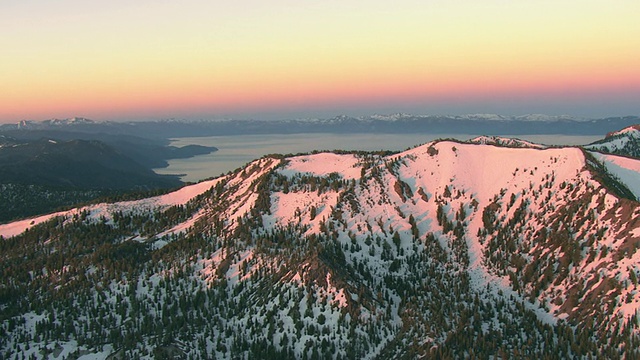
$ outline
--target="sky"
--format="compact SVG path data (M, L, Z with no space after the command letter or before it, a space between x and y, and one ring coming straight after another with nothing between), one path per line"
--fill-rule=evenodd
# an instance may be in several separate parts
M590 117L640 115L640 1L636 0L367 0L296 0L247 0L225 1L197 0L91 0L5 0L0 3L0 123L80 116L98 120L245 118L292 118L406 112L420 114L495 113L509 115L536 113Z

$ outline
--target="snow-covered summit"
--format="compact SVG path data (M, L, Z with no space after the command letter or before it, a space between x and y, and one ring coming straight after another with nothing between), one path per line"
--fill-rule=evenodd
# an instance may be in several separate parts
M547 146L515 138L511 138L496 136L478 136L478 137L468 140L469 143L476 144L492 145L506 147L521 148L545 149Z
M582 120L586 120L585 118L568 115L558 115L536 114L526 114L512 117L516 120L527 121L569 121Z
M633 125L620 130L609 133L606 135L605 139L618 137L619 136L625 136L633 138L640 138L640 125Z
M585 146L588 149L602 152L636 157L640 157L640 125L633 125L617 131L608 133L604 139Z
M509 120L512 118L509 116L494 114L481 113L477 113L475 114L468 114L464 115L454 116L455 118L473 120L498 121L502 121Z
M23 129L27 130L32 129L39 129L53 127L71 126L84 125L92 125L97 123L90 119L79 117L72 117L74 118L59 119L55 118L41 121L27 120L21 120L17 125L17 129Z
M368 117L369 118L374 120L383 121L388 121L392 122L397 121L403 119L413 118L417 116L415 115L414 115L406 113L395 113L393 114L375 114Z
M96 122L90 119L79 117L72 117L74 118L58 119L54 119L46 120L42 123L45 123L56 126L72 125L87 124L93 124Z

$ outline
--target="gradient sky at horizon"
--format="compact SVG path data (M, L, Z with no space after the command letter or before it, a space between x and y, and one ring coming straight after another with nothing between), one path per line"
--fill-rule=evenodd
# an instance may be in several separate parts
M339 1L241 0L232 2L196 0L79 1L7 0L0 5L0 122L81 116L99 120L125 120L175 118L284 118L404 112L427 114L499 113L512 115L530 113L567 114L589 117L640 115L640 0L564 0L550 1L476 0L434 1L401 0Z

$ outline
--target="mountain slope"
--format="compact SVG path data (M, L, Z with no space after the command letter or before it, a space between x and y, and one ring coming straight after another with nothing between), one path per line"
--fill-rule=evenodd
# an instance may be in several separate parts
M615 132L608 133L604 139L585 146L585 148L602 152L639 158L640 156L640 125L633 125Z
M554 358L585 357L596 354L609 358L637 355L639 298L636 287L640 261L640 210L637 202L615 195L627 186L604 171L597 159L577 148L531 149L439 141L389 156L366 153L345 154L323 153L291 157L264 157L231 174L157 198L114 204L102 204L27 221L0 226L0 235L16 237L0 240L3 269L0 286L1 330L0 352L6 358L16 358L18 354L87 353L133 357L385 358L540 357Z

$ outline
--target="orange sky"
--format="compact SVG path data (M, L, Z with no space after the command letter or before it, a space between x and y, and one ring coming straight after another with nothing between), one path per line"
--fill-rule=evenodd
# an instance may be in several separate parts
M602 116L640 113L640 29L640 1L509 1L505 0L473 1L335 1L313 2L276 0L271 2L248 0L225 4L201 0L174 2L142 0L134 3L121 0L88 2L66 0L56 1L11 1L0 6L0 122L79 116L107 120L184 117L251 117L350 113L397 112L441 113L492 112L515 114L536 112Z

